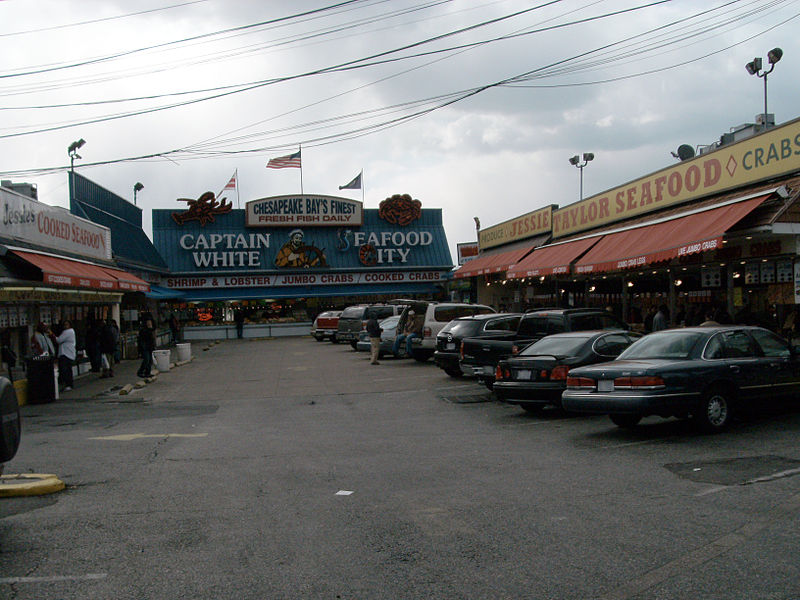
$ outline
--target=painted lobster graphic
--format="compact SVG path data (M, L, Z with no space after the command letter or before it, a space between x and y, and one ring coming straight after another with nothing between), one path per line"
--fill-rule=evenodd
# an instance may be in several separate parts
M178 225L182 225L188 221L197 220L203 228L207 223L215 222L214 215L224 214L232 211L232 204L227 202L225 198L220 199L216 199L215 194L211 191L203 193L197 200L180 198L176 201L188 203L189 210L180 213L176 212L171 214L172 218Z

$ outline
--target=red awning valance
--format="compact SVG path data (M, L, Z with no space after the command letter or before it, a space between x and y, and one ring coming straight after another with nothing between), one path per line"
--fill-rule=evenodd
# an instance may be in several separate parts
M531 251L531 246L503 252L481 256L468 262L455 272L454 278L462 278L485 274L491 274L504 271Z
M534 252L518 263L511 266L508 271L507 276L511 279L568 273L570 263L599 241L602 236L595 236L541 247L537 248Z
M654 224L608 234L575 264L577 273L589 273L639 267L656 262L670 260L676 257L715 249L721 246L724 233L758 206L772 194L761 196Z
M149 291L149 284L137 277L126 272L108 267L57 257L29 252L14 250L13 254L40 269L43 275L43 282L54 285L98 289L112 291L118 290L125 291Z

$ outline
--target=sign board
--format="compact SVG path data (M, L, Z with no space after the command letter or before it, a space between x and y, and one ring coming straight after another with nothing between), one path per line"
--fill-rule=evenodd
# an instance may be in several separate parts
M552 225L552 216L556 205L550 205L525 214L521 216L488 228L479 231L479 245L482 250L506 244L513 241L525 239L550 232Z
M554 211L552 217L553 238L562 237L728 190L800 170L800 118L776 128L705 154Z
M0 236L7 239L24 242L51 249L90 258L108 260L112 259L110 229L73 215L67 209L47 205L4 188L0 188L0 211L2 218L0 225Z
M458 265L460 266L478 257L479 251L478 242L471 242L467 243L457 243L457 255Z
M267 227L284 226L288 227L309 226L354 226L363 224L363 203L340 197L304 194L269 197L246 202L246 227Z
M443 281L444 274L439 271L399 271L391 272L315 273L264 275L205 276L195 277L169 277L162 283L167 287L173 289L194 289L272 287L324 285L378 284L397 283L426 283Z

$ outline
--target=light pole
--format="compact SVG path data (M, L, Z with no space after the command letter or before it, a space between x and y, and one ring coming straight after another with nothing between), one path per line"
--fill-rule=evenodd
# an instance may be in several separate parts
M74 161L77 157L79 159L82 157L77 154L77 150L81 148L87 142L82 138L70 144L68 148L68 153L71 162L70 171L70 202L74 201Z
M142 183L141 182L137 182L133 187L134 195L134 203L136 206L137 200L137 193L143 189L144 187Z
M593 153L583 153L582 158L578 155L573 156L569 160L570 164L577 167L580 171L580 199L583 200L583 170L586 165L595 158Z
M757 57L744 66L749 74L757 76L764 79L764 113L762 125L764 129L768 128L767 90L767 77L774 69L776 64L782 57L783 53L780 48L773 48L767 55L770 65L770 69L762 72L762 58Z

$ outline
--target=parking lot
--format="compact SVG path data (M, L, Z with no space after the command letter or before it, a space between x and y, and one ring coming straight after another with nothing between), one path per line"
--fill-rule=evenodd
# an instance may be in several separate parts
M67 483L67 491L49 497L0 499L0 594L20 598L159 597L232 598L651 598L788 599L800 597L800 477L800 409L783 406L739 421L720 435L702 435L684 421L647 418L633 431L616 428L606 417L570 416L550 408L537 416L501 403L475 381L450 378L432 363L386 358L370 366L368 353L308 338L227 341L204 351L195 346L195 360L121 402L105 395L23 408L23 444L7 472L55 472Z

